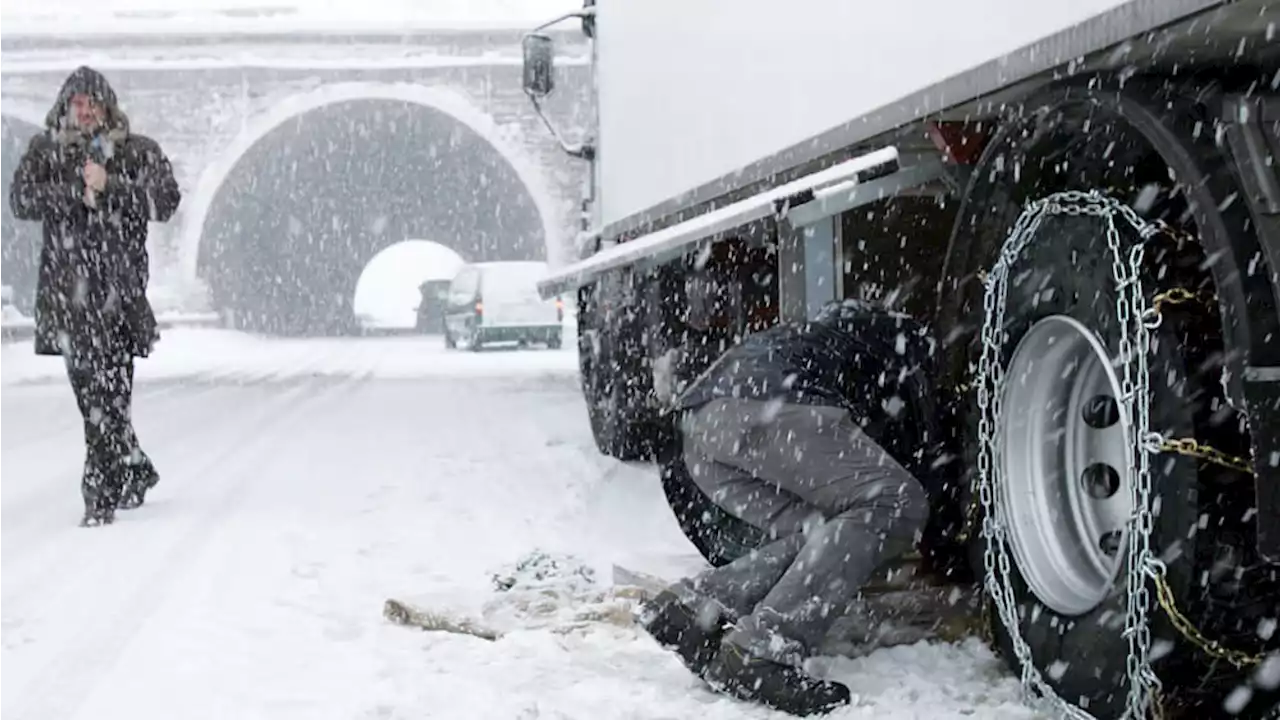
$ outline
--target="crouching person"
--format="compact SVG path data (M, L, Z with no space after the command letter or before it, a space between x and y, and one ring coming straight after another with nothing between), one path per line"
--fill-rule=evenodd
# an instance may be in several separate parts
M813 322L783 324L750 336L730 349L674 399L686 465L695 484L722 509L764 531L767 541L747 555L674 584L641 609L640 624L715 690L797 715L826 712L851 701L847 686L807 676L801 667L880 565L911 551L930 513L923 485L865 432L861 424L878 411L887 382L899 388L902 378L921 371L903 345L921 340L920 328L907 317L848 300L827 306Z

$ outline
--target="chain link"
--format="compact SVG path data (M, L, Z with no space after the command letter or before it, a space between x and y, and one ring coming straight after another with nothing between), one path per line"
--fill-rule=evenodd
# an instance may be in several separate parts
M1178 242L1185 243L1191 245L1200 246L1199 238L1180 228L1171 225L1163 219L1158 219L1148 222L1148 226L1152 229L1151 233L1154 235L1164 235Z
M1160 681L1150 665L1149 580L1164 586L1165 567L1149 546L1153 522L1149 455L1158 442L1150 431L1149 367L1150 330L1159 325L1159 316L1147 304L1140 279L1145 241L1165 230L1161 226L1144 222L1132 209L1096 191L1056 193L1029 204L1017 220L985 282L982 349L976 381L979 411L978 496L982 511L984 587L1010 639L1021 673L1022 685L1032 705L1056 717L1077 720L1095 720L1091 714L1064 701L1043 678L1022 635L1011 580L1011 561L1006 536L1009 523L1003 467L993 459L1003 455L1002 437L995 433L1003 418L1004 371L1002 354L1010 270L1036 235L1044 218L1057 215L1094 217L1104 220L1116 292L1116 320L1120 333L1118 359L1122 371L1120 405L1131 420L1138 441L1128 456L1128 487L1133 509L1127 532L1125 636L1130 647L1125 669L1129 686L1123 720L1139 720L1159 711ZM1125 251L1117 219L1135 230L1142 240Z
M1160 293L1153 297L1151 305L1153 310L1158 313L1161 312L1165 304L1178 304L1188 302L1199 299L1197 294L1185 288L1177 287Z
M1245 457L1230 455L1209 445L1200 443L1193 438L1173 439L1160 438L1156 450L1163 452L1170 452L1203 460L1227 468L1249 474L1253 474L1252 463Z
M1176 629L1185 637L1202 651L1213 658L1226 661L1238 669L1246 669L1260 664L1265 658L1264 654L1251 654L1224 646L1217 641L1207 638L1179 609L1172 589L1163 576L1156 581L1157 598L1162 608Z

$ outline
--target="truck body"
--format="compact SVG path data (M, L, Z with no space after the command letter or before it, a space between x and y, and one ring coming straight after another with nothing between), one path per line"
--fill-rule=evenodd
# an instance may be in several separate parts
M671 349L693 350L703 367L744 335L777 322L804 322L826 302L855 297L911 313L928 324L939 342L936 384L947 430L940 443L952 499L935 505L922 552L931 568L957 582L973 581L1014 604L990 617L995 644L1015 668L1070 661L1073 669L1029 688L1102 718L1137 717L1153 710L1155 692L1116 658L1138 652L1118 639L1142 630L1176 649L1155 665L1167 714L1272 717L1280 695L1259 669L1280 647L1274 624L1280 601L1280 85L1279 4L1265 0L1084 0L1073 2L899 0L895 2L720 0L589 1L574 17L592 39L597 122L585 138L564 148L593 166L578 260L552 270L539 286L545 296L577 291L581 381L600 450L623 459L656 458L671 506L691 540L713 562L728 562L750 548L758 532L717 511L680 468L677 433L653 392L653 369ZM525 89L535 103L554 90L553 42L537 28L526 37ZM1079 628L1119 612L1130 625L1109 637ZM1094 433L1113 433L1120 454L1102 458ZM1115 410L1106 421L1078 403L1085 395ZM1136 592L1139 576L1156 587L1127 605L1107 605ZM993 366L1036 382L1006 386ZM1236 707L1223 698L1243 685L1252 700ZM1026 230L1032 212L1055 217ZM1020 406L993 410L993 394ZM1102 490L1084 478L1117 478ZM1117 537L1142 541L1117 552Z
M1095 33L1099 45L1125 32L1134 35L1213 2L1124 2L1120 0L1086 0L1071 3L982 0L950 3L928 0L864 3L803 0L783 6L770 0L740 0L729 13L724 2L655 0L643 3L602 3L597 11L596 66L598 93L598 222L607 235L632 228L641 218L662 214L661 208L709 193L702 187L715 183L725 191L754 178L739 171L792 149L779 164L804 162L823 150L811 140L854 120L873 134L877 112L900 117L913 104L917 111L937 110L966 98L960 83L939 87L960 72L969 73L978 91L1025 71L1013 64L985 77L981 66L1108 11L1078 32ZM1047 45L1039 64L1047 68L1071 59L1071 49ZM910 98L932 88L918 104Z

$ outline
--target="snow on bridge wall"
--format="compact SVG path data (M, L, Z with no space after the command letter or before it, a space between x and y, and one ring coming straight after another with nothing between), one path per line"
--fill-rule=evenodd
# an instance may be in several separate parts
M432 107L458 119L494 145L531 189L549 237L547 257L553 264L567 259L587 165L563 154L530 106L521 88L519 32L490 30L384 36L215 37L188 39L178 47L161 38L96 38L90 42L52 38L3 38L0 95L4 114L27 122L41 120L67 73L82 63L101 69L115 87L135 129L156 139L171 157L185 198L173 221L152 228L153 285L174 287L180 295L190 291L203 215L207 213L216 182L259 135L309 109L360 96L400 100ZM544 109L569 137L580 136L593 113L585 40L571 31L560 39L568 58L560 64L557 92Z
M33 108L21 108L6 102L2 119L3 136L0 140L2 155L0 167L0 228L3 237L0 247L0 277L6 288L6 294L20 310L26 313L31 313L38 271L37 264L41 242L41 228L35 223L20 222L14 217L8 200L12 178L30 136L37 132L44 118Z
M207 165L188 200L188 211L184 217L179 246L179 265L183 278L194 279L198 271L200 245L209 211L224 182L240 161L267 135L290 120L333 104L365 100L389 100L407 102L444 113L473 131L493 147L511 167L530 192L542 221L543 234L547 241L547 259L554 265L563 260L560 244L554 240L562 235L559 208L547 177L529 159L518 142L504 138L491 117L478 110L468 99L450 89L405 83L350 82L321 85L314 90L277 101L266 114L254 119L220 156Z

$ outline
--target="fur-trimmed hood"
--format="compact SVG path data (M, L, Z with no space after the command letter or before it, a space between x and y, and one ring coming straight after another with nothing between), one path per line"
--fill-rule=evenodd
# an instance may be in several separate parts
M86 94L106 108L106 117L104 122L107 138L115 142L123 141L129 135L129 122L127 116L120 110L116 93L102 73L82 65L67 78L45 120L46 128L54 137L62 142L79 142L84 140L84 136L68 123L71 98L78 93Z

